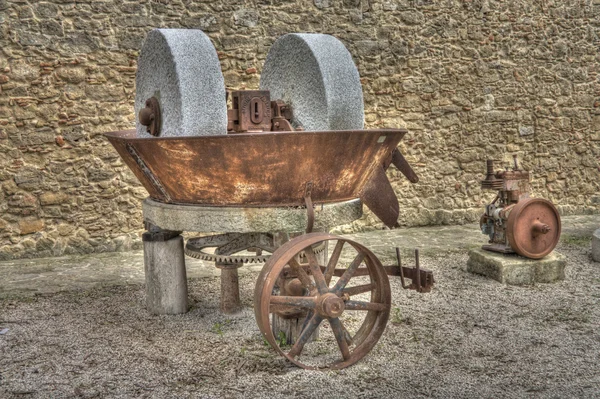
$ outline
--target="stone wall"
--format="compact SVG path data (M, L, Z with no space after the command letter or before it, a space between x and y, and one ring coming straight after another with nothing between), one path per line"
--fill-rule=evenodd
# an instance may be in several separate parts
M556 202L563 213L599 212L600 206L598 159L600 155L600 79L599 70L600 0L261 0L252 1L124 0L0 0L0 259L128 249L139 244L141 221L140 201L146 193L100 133L134 126L133 106L136 59L145 33L153 27L196 28L207 32L218 50L228 88L257 88L260 71L270 45L277 36L290 32L321 32L335 35L349 47L363 79L368 127L407 127L410 132L400 147L422 179L412 186L393 169L389 172L401 203L401 224L408 226L474 222L493 193L482 193L478 183L484 172L487 157L510 161L512 154L518 154L524 167L533 173L533 193ZM352 228L381 226L372 216L367 215Z

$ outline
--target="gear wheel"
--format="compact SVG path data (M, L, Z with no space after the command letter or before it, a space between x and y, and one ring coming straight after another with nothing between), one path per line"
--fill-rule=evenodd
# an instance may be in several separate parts
M193 258L214 262L219 263L233 264L256 263L264 263L269 259L270 255L259 255L251 256L253 255L243 256L217 255L205 252L201 249L191 249L186 246L185 250L185 254Z
M187 256L198 259L224 264L235 264L240 265L248 263L263 263L267 261L275 250L272 235L263 233L226 233L222 234L192 238L187 241L184 251ZM235 253L251 249L269 252L269 254L249 255L234 255ZM313 248L315 253L321 253L325 248L325 244L321 243ZM216 248L215 253L210 253L205 251L206 248ZM299 255L303 258L303 252Z

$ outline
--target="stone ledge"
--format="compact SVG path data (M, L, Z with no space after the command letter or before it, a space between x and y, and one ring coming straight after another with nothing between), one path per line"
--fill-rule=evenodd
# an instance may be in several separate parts
M542 259L538 260L529 259L516 255L505 255L477 248L469 251L469 259L467 265L467 271L485 276L506 284L513 285L532 285L536 283L550 283L565 279L564 269L566 264L566 257L555 251L551 253Z
M207 232L275 232L279 231L290 232L301 232L306 229L307 219L306 207L215 207L209 206L169 204L158 202L146 197L142 204L144 220L166 230L209 233ZM314 211L315 220L314 231L329 231L332 227L351 222L362 217L362 203L359 199L349 200L349 201L316 205Z
M592 259L597 262L600 262L600 229L596 229L598 230L595 230L592 236Z

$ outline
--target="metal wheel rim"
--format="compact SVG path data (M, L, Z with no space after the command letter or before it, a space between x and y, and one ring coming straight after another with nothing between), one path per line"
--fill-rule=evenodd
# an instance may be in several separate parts
M306 369L341 369L356 363L371 351L383 333L388 320L391 307L391 291L388 278L381 263L374 254L365 247L351 240L324 233L310 233L302 236L288 242L275 251L260 273L255 290L254 305L256 321L263 336L277 352L299 367ZM270 318L270 307L273 288L280 273L294 255L311 245L328 240L342 241L349 244L359 253L364 254L364 262L368 268L371 281L376 280L376 287L371 292L371 300L386 308L382 310L365 310L368 312L361 326L354 337L356 344L349 357L345 359L340 355L341 360L321 367L307 365L282 350L277 343L271 327ZM318 323L320 324L330 319L324 318Z

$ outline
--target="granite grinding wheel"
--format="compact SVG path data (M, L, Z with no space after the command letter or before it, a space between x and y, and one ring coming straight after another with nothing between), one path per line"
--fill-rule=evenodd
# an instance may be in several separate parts
M154 29L147 35L139 56L136 80L135 114L137 118L136 127L138 137L154 137L147 132L147 127L140 123L140 112L146 105L147 100L153 97L157 99L160 110L158 121L159 137L214 135L227 134L227 110L224 80L216 51L209 38L201 30L179 29ZM148 112L147 118L153 119L154 115Z
M269 52L260 78L260 90L270 90L271 101L280 99L290 105L293 113L292 124L295 127L301 126L308 131L364 129L364 109L362 89L358 72L350 54L343 44L333 36L322 34L293 33L285 35L276 40Z

